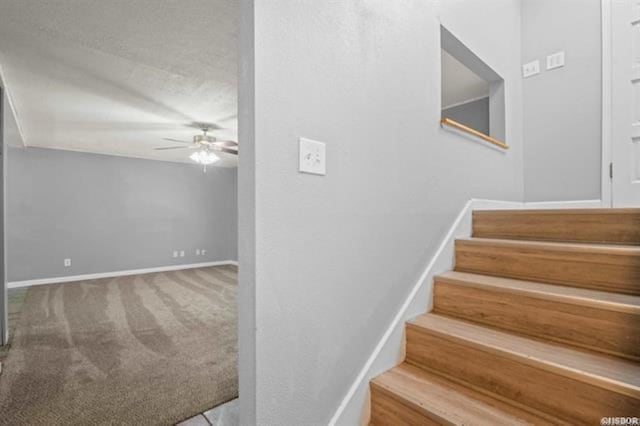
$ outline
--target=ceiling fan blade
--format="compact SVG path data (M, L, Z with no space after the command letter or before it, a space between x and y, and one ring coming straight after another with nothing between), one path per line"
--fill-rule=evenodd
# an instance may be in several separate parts
M185 125L187 126L185 127L190 127L195 129L202 130L206 129L208 131L222 130L223 128L215 123L205 122L193 122Z
M163 140L173 142L183 143L187 144L191 144L193 142L191 141L186 141L180 140L169 138L162 138Z
M234 155L238 155L238 150L236 149L227 148L216 146L215 145L214 150L218 151L223 152Z
M155 150L166 150L183 149L189 149L192 147L186 146L174 146L172 147L165 147L155 148Z
M238 146L238 143L234 141L228 140L217 140L212 143L212 144L216 146L228 148L233 148Z

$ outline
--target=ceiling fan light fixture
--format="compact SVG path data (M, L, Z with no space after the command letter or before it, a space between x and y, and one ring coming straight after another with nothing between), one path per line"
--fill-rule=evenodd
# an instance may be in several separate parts
M190 159L199 164L204 165L209 165L214 163L220 160L220 157L214 153L208 150L204 149L197 151L190 155Z

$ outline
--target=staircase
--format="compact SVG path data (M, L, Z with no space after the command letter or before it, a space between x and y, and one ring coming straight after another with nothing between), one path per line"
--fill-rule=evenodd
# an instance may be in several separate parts
M401 364L371 381L371 425L485 425L558 424L599 425L601 417L640 417L640 209L587 209L582 210L559 210L477 211L473 213L473 238L455 241L456 264L454 270L436 277L434 281L433 311L406 323L406 360Z

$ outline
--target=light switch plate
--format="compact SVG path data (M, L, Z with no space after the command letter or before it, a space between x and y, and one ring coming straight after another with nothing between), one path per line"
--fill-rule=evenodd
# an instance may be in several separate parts
M540 60L536 60L531 62L527 63L522 66L523 77L526 78L540 73Z
M547 62L546 65L546 69L549 70L559 68L564 66L565 64L565 53L566 52L562 51L547 56L546 58Z
M299 138L299 172L320 175L326 175L326 147L325 143L304 138Z

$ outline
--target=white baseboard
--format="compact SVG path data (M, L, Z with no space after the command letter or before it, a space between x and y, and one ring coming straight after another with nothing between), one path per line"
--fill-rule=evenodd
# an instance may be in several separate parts
M604 206L600 200L582 200L558 202L532 202L504 201L480 199L471 199L464 206L454 221L431 259L373 351L354 381L330 421L329 426L344 425L369 424L369 383L372 378L392 368L404 360L404 323L414 317L430 310L432 306L432 294L433 277L453 268L455 259L454 244L456 238L469 238L472 232L472 210L515 209L599 208Z
M560 201L526 202L505 201L478 199L473 199L473 210L486 210L499 209L503 210L510 209L577 209L600 208L608 207L603 204L601 200L582 200Z
M130 270L126 270L78 275L29 280L8 282L7 285L8 288L17 288L30 286L69 282L73 282L105 278L161 272L198 268L214 266L229 265L238 265L238 261L226 260L224 261L218 261L189 264L183 264L149 268Z
M524 209L572 209L605 208L610 207L604 203L600 200L575 200L573 201L560 201L538 202L528 202L524 203Z

